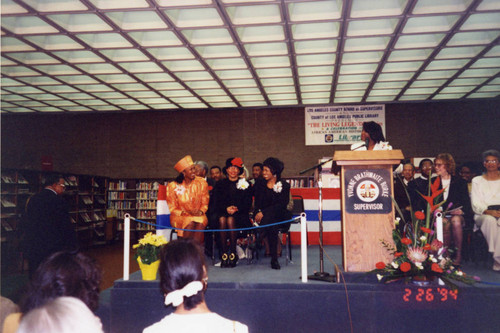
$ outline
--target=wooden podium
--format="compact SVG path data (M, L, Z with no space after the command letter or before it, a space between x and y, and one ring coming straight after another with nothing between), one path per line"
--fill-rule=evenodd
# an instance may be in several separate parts
M380 241L384 240L389 244L393 245L392 232L394 228L394 208L391 197L393 196L393 185L392 166L399 163L404 158L401 150L385 150L381 151L338 151L334 153L333 159L341 167L341 197L343 252L343 267L346 272L363 272L375 269L375 264L380 261L388 262L393 258Z

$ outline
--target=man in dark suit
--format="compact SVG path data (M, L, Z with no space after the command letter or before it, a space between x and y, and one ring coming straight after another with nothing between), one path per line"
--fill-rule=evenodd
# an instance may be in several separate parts
M25 224L23 229L26 255L29 265L29 273L31 278L37 268L43 260L51 254L63 250L78 250L78 241L76 232L70 220L69 210L66 202L61 196L65 189L64 179L59 175L48 175L44 184L45 188L39 193L30 198L26 206Z

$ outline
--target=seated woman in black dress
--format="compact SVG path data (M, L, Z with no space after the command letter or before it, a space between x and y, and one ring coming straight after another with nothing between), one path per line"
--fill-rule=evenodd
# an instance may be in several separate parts
M456 249L454 264L461 265L461 255L463 234L463 230L466 220L472 220L472 209L467 184L461 177L455 175L455 162L451 154L445 153L437 155L434 163L437 176L440 177L440 188L444 188L443 198L439 200L446 200L442 207L446 209L451 204L451 208L443 221L444 239L445 246L450 246L452 239Z
M216 183L215 192L215 198L216 212L220 229L232 229L250 227L249 212L252 200L251 187L245 178L239 177L244 173L243 162L239 157L227 159L223 172L227 177ZM235 267L238 259L236 252L237 231L229 231L229 252L227 243L228 231L220 231L220 239L222 252L221 259L221 267Z
M287 220L291 218L291 213L286 209L290 199L290 185L285 181L281 180L281 174L284 168L284 164L278 159L273 157L268 157L263 163L263 179L257 179L254 186L254 192L255 200L254 204L255 208L254 214L255 222L262 225L266 225ZM271 258L271 267L274 269L280 269L277 252L278 230L281 225L275 225L266 228L269 243Z

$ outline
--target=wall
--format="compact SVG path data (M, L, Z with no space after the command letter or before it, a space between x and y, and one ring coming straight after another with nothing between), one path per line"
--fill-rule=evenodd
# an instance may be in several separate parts
M211 165L215 164L224 165L225 159L232 156L241 156L248 166L269 156L276 156L283 160L286 166L284 176L296 176L300 171L316 164L319 158L333 155L334 150L347 149L347 146L305 146L304 108L277 108L273 109L249 110L134 112L92 114L2 114L1 135L1 160L3 168L40 169L40 157L46 155L52 156L55 171L107 176L115 178L140 178L175 177L176 173L172 165L186 154L191 154L194 159L207 161ZM500 149L500 99L484 101L386 104L387 138L394 147L403 150L405 156L432 156L442 152L451 152L459 162L479 159L481 151L491 148Z

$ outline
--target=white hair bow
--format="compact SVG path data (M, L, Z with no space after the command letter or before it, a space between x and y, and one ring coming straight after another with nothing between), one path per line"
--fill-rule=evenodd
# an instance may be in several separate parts
M181 289L176 290L171 292L166 295L165 300L165 305L169 305L171 304L176 307L183 303L185 297L190 297L196 294L203 289L203 285L201 281L192 281L186 285Z

